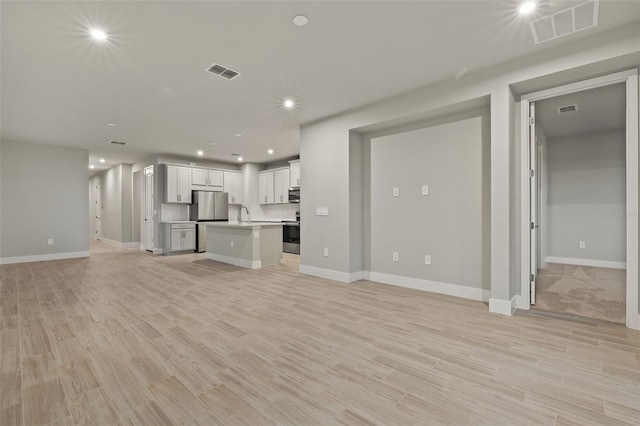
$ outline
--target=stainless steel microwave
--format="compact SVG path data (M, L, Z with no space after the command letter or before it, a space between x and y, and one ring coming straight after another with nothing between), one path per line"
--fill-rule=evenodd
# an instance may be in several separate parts
M289 190L288 194L288 199L289 203L299 203L300 201L300 187L290 187Z

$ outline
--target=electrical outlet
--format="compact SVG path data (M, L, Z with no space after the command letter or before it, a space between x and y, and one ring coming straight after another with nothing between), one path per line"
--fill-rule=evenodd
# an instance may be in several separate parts
M579 248L582 249L586 248L586 243L583 241L579 241Z
M399 195L399 189L398 187L394 187L393 190L393 195L394 197L398 197Z
M52 245L54 244L54 240L52 239L48 239L48 245Z
M425 265L431 265L431 255L425 255L425 260L424 258Z
M234 241L232 241L234 240L230 241L230 247L232 247L233 249L234 245Z
M399 260L398 252L393 252L392 257L392 258L394 262L398 262Z
M329 252L328 248L324 248L323 255L324 253L324 257L328 257L329 256Z
M422 188L422 195L428 195L429 193L429 189L428 185L423 185Z

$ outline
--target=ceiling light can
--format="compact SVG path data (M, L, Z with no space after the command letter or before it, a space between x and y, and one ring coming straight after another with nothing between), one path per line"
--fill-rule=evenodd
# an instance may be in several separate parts
M293 100L291 99L286 99L283 104L285 108L290 109L292 109L293 108L295 104Z
M527 14L533 11L536 7L536 2L534 1L525 1L520 5L519 10L518 8L520 14Z
M309 20L307 16L303 15L296 15L293 19L293 23L297 26L304 26L308 24Z

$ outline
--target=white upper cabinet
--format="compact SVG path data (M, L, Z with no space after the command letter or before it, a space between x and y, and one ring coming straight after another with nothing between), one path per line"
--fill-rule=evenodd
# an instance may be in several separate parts
M192 168L191 171L192 185L194 190L200 189L204 189L218 191L223 191L223 171L219 170L214 170L199 168Z
M263 172L259 172L258 176L259 178L259 186L258 190L259 198L259 204L274 204L274 171L265 171Z
M274 170L274 203L288 203L288 193L290 177L290 172L289 168L284 169Z
M191 204L191 181L190 183L191 175L191 169L188 167L174 166L168 165L166 168L166 183L165 181L166 193L165 202L170 203L180 203Z
M224 192L227 192L229 194L228 199L229 204L243 204L242 177L242 172L224 171Z
M290 164L290 181L289 186L292 187L299 187L300 185L300 160L294 160L289 162Z
M290 181L289 172L289 168L283 168L259 172L259 204L275 204L288 203L288 190Z

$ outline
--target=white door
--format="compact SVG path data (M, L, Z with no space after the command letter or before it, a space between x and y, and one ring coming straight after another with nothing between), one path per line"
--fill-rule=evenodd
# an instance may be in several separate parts
M259 204L273 204L274 194L274 172L264 172L259 174Z
M224 175L222 171L216 170L209 170L209 185L220 189L220 191L223 187L223 182L224 180L223 175Z
M152 166L145 169L145 188L144 195L145 199L144 206L144 233L145 249L149 251L154 251L154 218L153 213L154 205L153 181L154 179L153 166Z
M95 236L98 240L101 236L101 230L102 216L103 210L101 196L101 184L99 180L97 180L95 185Z
M192 170L192 185L197 186L207 186L208 184L208 170L204 169L199 169L195 168L193 169Z
M181 251L183 248L183 242L185 235L185 231L181 229L172 229L171 232L171 250L172 252L177 251Z
M275 203L288 203L288 192L290 176L289 175L289 169L285 169L281 170L276 170L274 174L274 183Z
M535 102L530 102L530 117L529 121L530 127L529 138L530 160L530 180L529 184L530 192L530 280L530 303L535 306L536 300L536 284L538 260L537 238L538 234L538 196L537 192L538 188L537 181L538 169L538 162L537 158L538 150L535 128Z
M179 169L179 180L178 178L179 190L178 192L179 196L178 201L182 203L191 204L191 186L190 182L191 176L191 168L181 167Z

